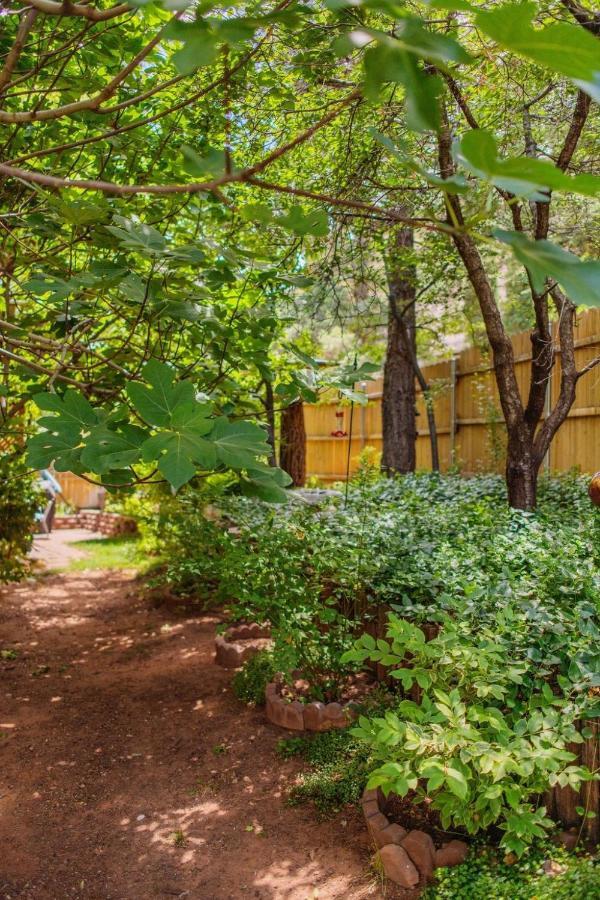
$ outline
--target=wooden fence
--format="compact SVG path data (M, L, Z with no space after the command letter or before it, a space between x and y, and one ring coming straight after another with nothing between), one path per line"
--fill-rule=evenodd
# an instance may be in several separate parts
M453 464L466 473L502 471L504 467L506 436L491 360L474 347L461 352L456 358L424 367L425 376L431 386L437 427L441 469L446 470ZM305 422L307 437L307 477L314 476L324 481L343 480L346 476L348 452L350 456L350 473L356 470L360 451L367 446L382 450L381 396L382 378L367 384L368 404L363 407L355 405L352 430L350 426L350 408L330 400L305 407ZM578 385L576 399L567 419L555 437L545 463L547 469L559 471L577 467L583 472L591 473L600 469L600 365L582 377ZM575 332L576 360L578 369L600 354L600 308L582 314ZM528 392L531 354L529 331L512 336L517 376L523 397ZM428 469L432 467L426 413L422 395L418 390L417 469ZM558 395L561 375L560 355L554 326L556 362L547 392L547 409ZM331 435L338 430L348 433L343 437ZM350 430L353 438L349 447Z
M103 506L103 496L105 492L103 489L96 486L74 474L69 472L53 473L61 486L62 498L72 507L76 509L101 509Z

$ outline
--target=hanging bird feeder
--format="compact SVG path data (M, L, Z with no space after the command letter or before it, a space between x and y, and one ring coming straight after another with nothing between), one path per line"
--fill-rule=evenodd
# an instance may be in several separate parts
M347 437L347 432L343 429L344 410L336 410L335 415L337 422L337 428L331 432L331 436L338 438Z

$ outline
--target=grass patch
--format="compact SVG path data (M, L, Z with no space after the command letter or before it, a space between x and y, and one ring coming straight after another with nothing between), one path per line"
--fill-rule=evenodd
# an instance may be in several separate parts
M160 564L160 559L150 557L141 549L141 538L137 535L123 535L109 538L85 540L72 542L71 546L85 552L85 557L70 560L65 566L61 567L61 571L79 571L89 569L111 569L134 568L140 573L146 574Z
M290 790L287 800L290 805L312 804L321 819L333 815L349 804L358 804L368 778L368 750L347 730L335 730L308 736L300 736L280 740L276 750L281 757L301 756L309 766L309 770L301 774L298 782Z

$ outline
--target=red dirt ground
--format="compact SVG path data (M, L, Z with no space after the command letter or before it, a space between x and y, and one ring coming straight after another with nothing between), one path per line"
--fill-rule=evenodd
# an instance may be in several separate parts
M212 663L216 615L182 616L144 600L132 572L87 571L52 575L5 589L0 596L0 647L19 650L18 659L0 662L0 897L33 900L153 900L185 897L191 900L299 900L341 898L374 900L385 895L369 867L370 850L361 818L352 809L320 824L309 807L290 808L284 803L286 790L298 772L299 762L276 758L275 747L283 732L267 724L262 711L245 708L231 693L231 674Z

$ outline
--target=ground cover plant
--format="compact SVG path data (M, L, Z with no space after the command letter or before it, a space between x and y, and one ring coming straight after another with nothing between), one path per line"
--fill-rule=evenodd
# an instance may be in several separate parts
M424 900L500 900L587 900L598 896L598 859L587 855L581 856L570 854L550 843L538 842L522 860L506 860L494 850L480 845L475 847L464 864L456 868L437 870L435 885L427 888L423 895Z

